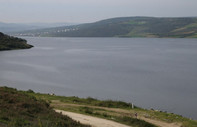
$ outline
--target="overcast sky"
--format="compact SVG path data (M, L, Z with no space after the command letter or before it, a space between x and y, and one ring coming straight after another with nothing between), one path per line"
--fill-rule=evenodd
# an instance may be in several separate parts
M77 23L92 22L100 20L114 17L137 16L143 16L166 17L182 17L197 16L197 0L0 0L0 22L15 22L19 23L42 22L73 22Z

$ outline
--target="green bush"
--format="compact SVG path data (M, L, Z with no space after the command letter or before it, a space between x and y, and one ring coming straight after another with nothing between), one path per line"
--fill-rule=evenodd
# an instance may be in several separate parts
M55 112L49 105L49 104L42 100L38 100L34 97L27 94L25 93L27 92L18 91L15 89L4 87L0 87L0 126L17 127L88 127L72 120L71 118L67 117Z

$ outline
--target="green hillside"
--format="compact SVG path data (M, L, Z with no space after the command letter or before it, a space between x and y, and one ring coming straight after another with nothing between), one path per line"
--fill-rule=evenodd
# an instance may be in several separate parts
M178 18L165 18L143 17L124 17L122 18L116 18L99 21L99 22L84 24L72 26L62 27L43 29L31 31L26 31L22 33L17 33L20 34L30 36L42 36L63 37L167 37L186 38L184 37L192 38L196 38L197 36L197 18L188 17Z
M165 112L161 111L152 109L148 110L149 109L143 109L139 107L135 106L132 109L132 105L133 104L120 101L108 100L100 100L93 98L90 97L86 98L81 98L73 96L72 97L58 96L57 96L53 94L46 94L30 92L27 91L26 93L37 98L38 99L42 99L50 103L50 106L54 107L54 109L57 109L72 112L98 117L114 121L134 127L153 127L157 126L162 127L197 127L197 121L186 118L182 116L164 111ZM138 115L138 120L134 115L136 112ZM177 125L178 126L173 126L173 125Z
M90 127L79 123L74 121L70 118L57 113L49 106L49 104L42 100L39 100L34 97L29 95L24 92L20 91L18 91L15 89L4 87L0 87L0 127Z
M23 39L19 38L6 35L0 32L0 52L1 50L5 50L20 49L25 49L33 47L32 45L27 44L27 41Z
M197 121L192 120L175 114L159 111L153 109L149 110L143 109L135 106L132 109L132 104L120 101L107 100L103 100L103 101L88 97L89 98L68 97L37 93L31 90L25 91L19 91L15 89L6 87L0 87L0 127L90 127L87 125L83 125L70 119L70 118L57 113L52 109L57 109L72 112L78 113L110 120L134 127L153 127L160 126L164 127L167 126L172 127L170 126L177 127L197 127ZM133 115L136 113L138 114L138 119Z

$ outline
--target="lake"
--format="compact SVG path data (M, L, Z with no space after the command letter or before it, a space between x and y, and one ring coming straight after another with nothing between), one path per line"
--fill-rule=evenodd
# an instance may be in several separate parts
M197 43L197 39L168 39L146 38L53 38L25 37L29 43L35 46L34 48L25 50L4 51L0 52L0 82L1 86L7 86L16 88L22 90L32 89L36 92L49 93L54 93L57 95L87 97L92 97L100 99L110 99L131 102L140 107L149 109L151 108L176 113L191 118L197 119Z

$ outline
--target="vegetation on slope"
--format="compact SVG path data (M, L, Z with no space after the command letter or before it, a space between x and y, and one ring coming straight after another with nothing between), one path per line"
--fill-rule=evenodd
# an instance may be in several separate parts
M132 121L131 117L135 117L134 115L137 111L138 115L138 116L162 121L169 123L181 123L183 127L193 127L197 126L197 122L172 113L168 113L160 111L149 110L145 110L135 106L133 110L130 105L132 104L119 101L113 101L111 100L103 101L91 98L87 98L69 97L58 96L45 94L41 94L29 93L32 95L36 96L37 98L41 98L51 103L51 105L55 107L55 108L62 109L67 111L71 111L90 115L104 118L109 119L123 123L130 125L137 126ZM144 122L140 121L141 125ZM136 123L140 125L138 122ZM133 120L136 121L136 120L137 119Z
M87 125L82 125L78 123L71 120L70 118L57 113L52 110L51 106L56 109L74 112L88 115L102 118L111 120L128 125L135 127L153 127L157 126L145 121L148 119L163 122L167 124L177 124L183 127L197 127L197 121L191 120L175 114L160 111L150 110L146 110L135 106L133 110L131 107L131 104L126 102L107 100L108 101L103 101L92 98L88 98L68 97L45 94L35 93L31 90L27 91L18 91L15 89L4 87L0 87L0 127L5 127L3 126L12 127L46 127L63 127L67 126L73 127L77 126L84 127ZM137 120L134 113L138 113L138 118Z
M196 127L197 125L197 121L191 120L187 118L182 117L182 116L171 113L164 112L155 110L148 110L144 109L134 106L134 109L130 108L133 106L130 103L122 102L121 101L105 100L104 101L88 97L89 98L69 97L59 96L53 95L36 93L32 92L28 92L26 93L36 97L37 98L45 100L50 103L50 105L57 109L74 112L103 118L119 122L124 124L131 125L135 127L140 125L140 127L147 126L155 126L151 124L148 124L142 120L138 119L135 119L135 113L138 113L138 116L142 118L146 118L158 121L162 121L169 124L173 123L177 123L182 125L182 127Z
M1 50L5 50L20 49L25 49L33 47L32 45L27 44L27 41L23 39L19 38L6 35L0 32L0 52Z
M4 87L0 87L0 127L88 127L88 126L80 124L80 123L74 121L70 118L57 113L50 107L48 103L47 103L43 100L39 100L34 97L29 95L22 91L18 91L15 89Z
M164 18L144 17L125 17L121 18L116 18L104 20L98 22L85 24L77 25L73 26L63 27L44 29L31 31L27 31L19 34L38 36L44 36L65 37L176 37L180 38L189 37L197 37L197 18L186 17L184 18Z
M34 92L30 90L31 91L27 91L27 94L31 94L29 95L34 96L37 98L45 100L50 103L52 104L50 105L56 109L57 109L74 112L92 116L97 117L98 117L110 120L117 122L135 127L156 127L156 126L143 120L137 119L134 117L122 115L118 115L108 114L107 111L104 110L106 109L92 108L88 106L93 106L110 108L114 108L131 109L132 105L132 104L120 101L115 101L109 100L103 101L88 97L87 99L83 98L73 97L55 96L55 95L44 94L34 93ZM76 104L80 104L81 106L76 106L64 105L66 104L70 104L72 105L73 103ZM137 107L134 108L138 109Z
M103 100L103 101L93 98L90 97L86 98L81 98L73 96L73 97L57 96L48 95L44 94L38 94L40 93L35 94L33 93L32 95L37 97L38 98L42 99L47 100L50 102L52 100L58 100L62 102L69 103L73 104L72 103L84 105L100 106L102 107L115 108L130 109L132 106L132 104L120 101L107 100ZM139 108L135 106L133 106L136 108Z

